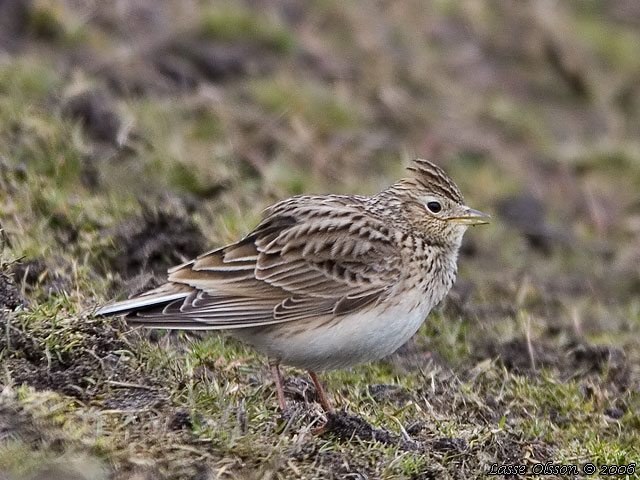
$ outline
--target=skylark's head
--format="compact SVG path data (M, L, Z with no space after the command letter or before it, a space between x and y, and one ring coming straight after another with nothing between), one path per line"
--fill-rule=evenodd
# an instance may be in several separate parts
M422 231L436 240L446 243L451 242L459 243L468 226L489 223L489 215L468 207L459 189L447 174L438 166L426 160L416 159L410 169L413 173L413 177L403 179L392 187L403 196L403 206L415 228Z

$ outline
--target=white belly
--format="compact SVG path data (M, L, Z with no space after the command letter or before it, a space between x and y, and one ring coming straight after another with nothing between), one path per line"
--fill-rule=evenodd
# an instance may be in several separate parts
M319 371L343 368L379 359L392 353L402 345L416 332L427 316L431 308L417 293L406 297L400 303L388 308L382 308L378 305L364 310L336 318L332 321L327 317L306 321L297 321L269 326L234 330L231 334L254 347L258 351L283 364L314 371Z

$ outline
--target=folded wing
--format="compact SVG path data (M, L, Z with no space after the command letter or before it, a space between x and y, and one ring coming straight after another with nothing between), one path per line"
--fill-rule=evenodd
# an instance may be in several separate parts
M365 209L366 201L364 197L334 196L296 196L277 204L268 211L264 220L246 237L238 242L210 252L170 270L167 284L140 296L99 310L98 314L128 312L131 321L153 327L188 329L222 329L251 327L298 320L325 315L342 315L363 308L383 298L401 277L399 253L392 241L389 227Z

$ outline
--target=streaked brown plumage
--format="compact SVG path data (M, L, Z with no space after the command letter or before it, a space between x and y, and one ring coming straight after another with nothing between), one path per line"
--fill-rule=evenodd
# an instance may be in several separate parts
M455 184L439 167L425 160L416 160L410 168L414 176L401 180L376 196L338 195L299 195L282 201L269 208L260 224L239 242L206 253L191 261L170 269L167 284L138 297L101 308L96 314L128 313L127 320L148 327L184 329L226 329L271 358L281 407L285 407L277 365L282 363L308 369L320 391L323 406L328 409L328 402L313 371L347 367L389 355L413 335L434 305L442 300L455 280L457 254L466 226L487 222L487 216L464 205L463 197Z

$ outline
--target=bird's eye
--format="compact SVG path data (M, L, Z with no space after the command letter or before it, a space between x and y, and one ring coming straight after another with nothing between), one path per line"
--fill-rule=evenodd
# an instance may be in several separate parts
M433 213L438 213L440 212L442 208L440 203L436 201L431 201L427 203L427 208Z

